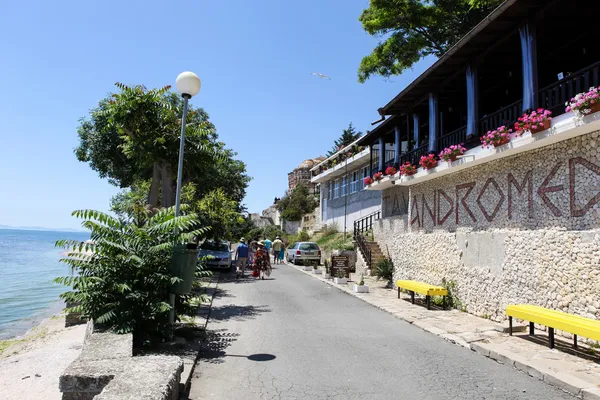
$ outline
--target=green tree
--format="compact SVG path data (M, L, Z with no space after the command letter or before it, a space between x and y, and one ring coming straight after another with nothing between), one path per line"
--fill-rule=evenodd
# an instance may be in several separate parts
M342 135L338 139L334 141L334 145L332 149L327 154L328 157L334 154L343 148L347 146L355 141L362 136L362 132L357 132L355 128L350 121L348 128L343 130Z
M98 106L91 111L89 117L81 120L78 130L80 142L74 153L80 161L86 162L103 177L108 178L111 183L122 188L128 188L146 181L150 182L148 189L147 202L151 208L172 206L175 201L176 173L179 148L182 102L181 97L169 91L170 86L149 90L142 86L131 87L117 83L120 92L110 95L99 102ZM215 127L209 121L207 113L202 109L190 107L187 119L184 168L182 181L184 185L191 182L197 183L198 198L219 187L223 187L227 195L239 203L244 197L249 178L245 173L245 163L234 159L236 154L219 142Z
M281 219L289 221L299 221L306 214L312 212L316 207L317 203L314 196L310 195L308 188L302 184L298 184L291 193L287 193L277 204L277 208L281 213Z
M180 281L169 272L174 243L184 244L206 233L207 229L202 228L195 214L186 212L186 205L182 209L183 215L174 218L174 207L163 209L148 219L140 226L97 211L89 210L74 211L73 215L84 220L82 225L91 231L91 242L85 242L62 240L57 242L57 246L67 249L67 255L61 261L71 266L76 273L69 276L57 278L56 282L69 286L73 289L60 296L69 303L79 304L72 310L81 312L83 317L92 318L98 323L113 329L118 333L133 333L135 342L138 346L147 340L161 340L168 328L168 314L171 309L168 299L171 285ZM180 304L193 302L192 296L185 295ZM203 274L199 267L196 275Z
M371 0L368 8L363 11L359 19L367 33L382 38L370 55L363 58L358 70L358 79L362 83L375 74L387 77L400 74L424 57L431 55L440 57L504 0Z

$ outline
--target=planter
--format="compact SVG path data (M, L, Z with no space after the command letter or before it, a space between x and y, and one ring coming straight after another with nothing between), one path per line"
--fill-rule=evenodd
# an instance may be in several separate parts
M591 104L589 108L590 111L586 113L580 113L583 115L589 115L600 111L600 103L593 103L595 104Z
M347 278L336 278L338 277L334 278L334 283L342 285L343 284L347 284Z
M457 155L454 155L450 156L448 160L445 160L449 163L453 163L452 162L456 161L458 156Z
M369 291L369 287L366 285L358 285L354 284L353 287L354 292L359 293L368 293Z
M535 128L530 129L531 133L534 134L541 132L550 128L551 122L550 120L546 120L541 127Z
M498 142L494 142L493 145L495 148L506 144L510 142L510 139L505 139L503 140Z
M313 270L312 266L303 266L303 270L306 271L311 271Z
M313 269L312 272L314 274L322 274L322 271L319 269Z
M433 163L429 165L426 167L424 168L427 170L431 170L437 167L438 165L438 164L436 161L434 165Z
M326 279L330 279L331 277L330 273L326 272L324 274L323 272L323 277Z

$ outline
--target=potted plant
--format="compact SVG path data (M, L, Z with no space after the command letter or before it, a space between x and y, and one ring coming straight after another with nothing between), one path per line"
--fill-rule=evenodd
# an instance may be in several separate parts
M441 159L449 163L456 161L457 157L462 155L466 152L466 148L465 148L462 143L457 145L452 145L446 148L440 152L439 157Z
M312 267L313 268L312 270L313 274L322 274L322 271L318 268L318 264L319 263L315 262Z
M397 173L397 169L396 168L392 166L388 166L385 171L385 174L389 176L395 175Z
M374 182L373 178L369 177L365 177L363 181L365 186L373 184Z
M424 169L429 170L434 168L437 167L437 161L434 154L429 154L429 155L421 157L419 163Z
M373 177L375 181L379 181L382 180L383 176L383 173L382 172L378 172L374 174Z
M347 279L345 276L345 272L343 269L339 269L335 272L337 272L337 277L334 278L334 283L339 284L347 284Z
M309 271L309 272L313 270L313 266L309 264L310 265L303 265L303 270L305 271Z
M483 148L490 147L496 147L507 144L510 140L512 135L512 130L507 127L503 125L492 131L488 131L481 139L482 145Z
M364 275L361 275L361 279L359 283L354 285L353 284L353 288L354 292L361 293L367 293L369 292L369 288L368 285L365 285L364 280Z
M515 131L519 136L528 130L533 134L543 131L550 128L551 120L552 120L551 116L552 112L542 108L538 108L540 109L534 110L530 113L526 113L515 122L514 127Z
M388 258L384 258L377 262L372 272L373 275L376 276L376 281L383 279L387 280L386 287L391 288L393 279L394 267L392 261Z
M417 172L417 168L414 166L409 162L405 162L401 167L400 165L400 174L404 176L409 176L413 175Z
M566 107L566 112L572 111L576 114L583 116L600 111L600 95L597 87L590 87L588 91L584 93L580 93L570 100L565 103Z

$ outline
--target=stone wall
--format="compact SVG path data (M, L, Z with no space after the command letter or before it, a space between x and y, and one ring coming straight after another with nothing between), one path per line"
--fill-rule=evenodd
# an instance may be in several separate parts
M409 204L404 211L393 203L407 197L406 188L389 188L383 196L384 219L377 222L374 228L375 238L382 246L387 244L396 268L395 278L414 279L440 284L443 278L456 283L456 293L468 312L500 321L505 318L504 311L508 304L521 303L535 304L593 318L600 318L600 207L600 155L597 132L586 135L529 152L477 166L408 188Z

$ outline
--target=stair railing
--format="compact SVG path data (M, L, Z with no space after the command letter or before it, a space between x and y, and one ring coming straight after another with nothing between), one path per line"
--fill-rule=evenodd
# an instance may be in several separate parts
M381 215L381 210L379 210L362 218L354 222L354 232L353 236L358 248L363 256L368 267L368 268L372 268L372 252L367 239L363 234L373 228L373 221L380 219Z

